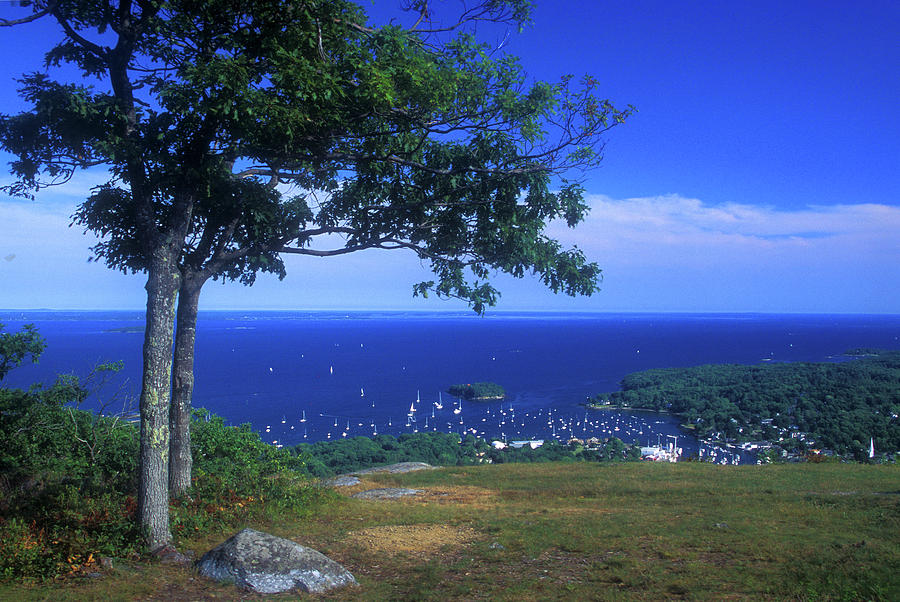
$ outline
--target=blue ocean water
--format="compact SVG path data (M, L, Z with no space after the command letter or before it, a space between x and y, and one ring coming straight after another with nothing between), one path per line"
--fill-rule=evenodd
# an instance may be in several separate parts
M715 363L753 364L763 361L828 361L852 347L900 348L900 316L751 315L490 313L485 318L466 313L372 312L219 312L202 312L198 322L195 403L235 424L249 422L266 441L286 445L352 436L432 430L475 434L484 438L529 439L611 436L644 445L677 440L686 454L697 453L699 443L667 414L587 410L581 405L588 396L617 389L622 376L637 370ZM140 384L143 313L137 312L0 311L7 333L34 322L49 345L39 364L19 367L2 384L22 387L36 381L50 382L59 371L86 374L96 362L123 360L125 389L136 397ZM464 402L458 414L456 401L444 392L451 384L493 380L505 387L508 397L502 402Z

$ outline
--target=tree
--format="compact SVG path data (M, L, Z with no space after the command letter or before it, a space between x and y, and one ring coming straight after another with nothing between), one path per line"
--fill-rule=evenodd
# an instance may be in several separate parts
M0 323L0 382L14 368L20 366L26 358L30 357L32 362L36 362L46 347L46 343L32 324L25 324L21 332L13 333L3 333L4 324Z
M112 180L97 192L114 212L87 224L114 246L95 249L111 266L147 272L147 307L142 378L139 516L151 549L168 544L169 419L176 296L191 297L210 278L249 274L271 264L278 252L327 257L371 248L412 250L431 266L436 279L416 285L413 294L462 298L480 313L499 296L488 279L495 270L521 277L531 271L554 291L585 295L596 291L601 270L577 249L566 249L543 232L548 220L563 219L572 227L584 217L586 207L578 181L561 179L573 170L593 168L602 159L603 135L631 113L595 96L595 80L526 84L519 62L477 42L472 25L480 21L525 24L531 4L524 0L485 0L440 23L426 0L409 2L410 26L370 26L359 6L345 0L204 0L140 1L61 0L31 3L32 13L9 26L48 16L62 25L63 38L47 56L48 65L72 63L98 87L59 82L42 73L24 76L21 91L33 110L1 119L0 137L3 147L15 154L13 193L29 194L70 177L75 169L98 165L109 167ZM264 189L276 205L293 202L301 219L276 235L242 219L220 219L231 202L252 215ZM284 202L279 184L305 191L303 196ZM188 301L178 322L186 324L195 301ZM241 225L248 227L246 239L237 234Z
M208 279L225 278L252 284L258 271L274 272L282 279L285 274L284 265L277 253L311 216L304 199L298 197L284 201L276 191L255 181L228 178L211 186L209 194L197 201L193 219L193 232L179 261L180 280L174 346L172 392L169 414L170 432L169 495L180 496L190 487L192 464L190 430L193 387L194 350L200 291ZM110 267L127 272L144 271L147 264L135 244L133 205L127 191L101 186L79 208L74 217L76 223L105 235L106 239L93 248L96 258L102 258Z

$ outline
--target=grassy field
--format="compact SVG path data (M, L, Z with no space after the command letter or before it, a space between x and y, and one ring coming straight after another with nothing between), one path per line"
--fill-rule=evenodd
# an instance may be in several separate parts
M359 580L361 586L318 597L340 600L435 600L458 599L536 600L557 599L646 600L676 599L751 600L900 600L900 467L839 464L814 464L729 467L695 463L666 464L516 464L442 469L397 475L370 475L361 486L339 493L316 516L299 520L285 515L270 523L246 525L284 536L319 550L345 565ZM32 600L210 600L263 598L206 580L187 568L156 563L117 562L104 576L38 586L0 587L0 599ZM424 489L423 495L399 501L364 501L347 498L345 493L379 486L400 486ZM180 542L181 547L199 555L232 533L212 538ZM296 600L296 593L265 597Z

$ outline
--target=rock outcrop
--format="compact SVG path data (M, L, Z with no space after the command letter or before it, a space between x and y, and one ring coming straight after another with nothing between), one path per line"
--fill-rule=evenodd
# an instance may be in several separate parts
M228 582L259 593L276 593L297 589L311 593L321 593L331 589L356 584L355 578L341 565L313 549L307 548L295 542L251 529L244 529L204 555L198 563L199 572L203 575L219 581Z
M370 468L352 472L351 475L361 475L377 473L389 473L393 474L410 472L419 470L434 469L434 466L428 464L423 462L403 462L386 466Z
M361 499L395 499L406 496L416 495L422 492L422 490L403 488L378 488L357 492L350 497Z
M358 477L349 475L340 475L330 479L325 482L326 486L333 487L348 487L357 485L361 483L360 479Z

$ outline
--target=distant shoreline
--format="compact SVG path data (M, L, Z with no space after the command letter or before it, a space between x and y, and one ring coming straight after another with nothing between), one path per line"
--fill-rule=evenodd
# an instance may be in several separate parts
M602 410L636 411L642 411L668 414L673 415L671 411L664 409L660 409L640 407L611 404L597 404L586 403L582 404L588 409Z

